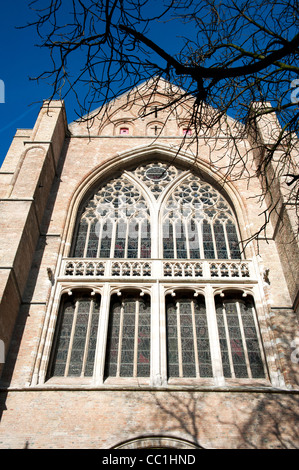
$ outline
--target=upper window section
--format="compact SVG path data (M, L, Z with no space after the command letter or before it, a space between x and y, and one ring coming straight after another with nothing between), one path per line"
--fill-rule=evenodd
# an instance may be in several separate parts
M100 187L85 204L78 217L72 256L80 258L108 258L141 259L145 258L164 259L240 259L239 240L237 226L232 209L223 195L210 184L193 174L174 165L160 162L152 162L123 173Z
M123 175L111 181L99 189L88 202L85 206L80 216L75 243L74 252L74 257L101 258L149 258L151 245L150 230L149 211L145 199L138 188Z
M233 215L230 206L220 193L214 188L194 175L189 175L171 192L164 207L163 218L163 246L164 258L203 259L240 259L239 241Z

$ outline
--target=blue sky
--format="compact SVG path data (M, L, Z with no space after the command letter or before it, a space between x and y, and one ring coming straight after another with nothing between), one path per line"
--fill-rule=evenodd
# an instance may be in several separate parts
M38 37L34 28L17 29L16 27L25 25L34 18L34 13L28 8L29 0L12 0L1 5L0 22L0 64L0 80L4 81L5 91L5 102L0 104L0 166L1 166L17 129L32 128L36 120L42 101L51 95L51 88L44 79L38 82L29 78L37 76L51 65L48 51L37 47ZM76 107L74 96L70 95L65 101L68 122L74 121L77 117L74 111ZM153 0L154 3L159 0Z
M28 77L36 75L41 68L43 64L48 62L48 57L44 57L46 53L33 45L37 42L35 33L33 29L28 28L21 30L16 29L17 26L26 24L30 17L30 11L27 6L27 0L14 0L1 5L0 22L0 42L1 46L0 51L0 79L3 80L5 88L5 103L0 103L0 165L3 162L17 128L31 128L34 124L42 102L50 94L50 89L45 83L37 84L36 81L31 81Z

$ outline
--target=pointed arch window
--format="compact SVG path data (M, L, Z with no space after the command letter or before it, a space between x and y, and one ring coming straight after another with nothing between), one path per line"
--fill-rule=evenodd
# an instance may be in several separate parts
M241 253L237 225L230 204L217 189L197 176L174 166L158 162L142 166L127 172L101 186L86 203L79 216L73 251L73 257L94 258L124 258L205 259L241 259ZM162 233L162 240L157 245L152 241L160 239ZM155 253L151 250L153 245L158 246Z
M215 300L218 330L222 359L224 377L239 378L264 378L266 375L263 357L262 345L260 339L253 300L250 296L245 298L235 294L231 294L224 297L217 296Z
M141 296L133 293L125 293L120 296L112 295L111 302L109 320L108 343L106 355L105 372L105 377L150 377L150 324L151 320L150 309L150 300L148 295Z
M54 354L51 361L50 372L50 376L75 377L88 377L93 375L98 328L101 297L98 295L91 296L90 293L80 292L74 292L71 296L66 294L62 298L60 311L58 318L59 322L56 329L56 334L54 350Z
M166 299L167 344L167 358L168 378L177 377L213 377L210 348L205 302L203 296L195 297L191 292L174 296L168 295Z

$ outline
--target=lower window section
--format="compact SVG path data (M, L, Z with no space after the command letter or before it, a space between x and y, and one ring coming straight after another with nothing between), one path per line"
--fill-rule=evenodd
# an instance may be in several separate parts
M175 292L165 297L165 315L166 323L162 330L161 316L156 314L152 317L150 295L136 291L124 291L111 295L108 325L107 327L105 311L100 325L100 313L101 295L89 292L74 290L71 295L63 294L55 335L48 377L92 377L97 374L96 370L102 370L100 380L111 378L151 378L151 351L157 356L157 348L151 345L152 337L166 342L166 355L160 352L159 363L164 369L166 365L168 379L205 378L213 378L213 369L218 377L233 379L263 379L267 377L262 344L252 297L233 292L215 296L215 307L207 311L204 296L189 290ZM100 367L95 368L97 343L108 327L105 356L97 357L97 363ZM217 326L210 331L211 324ZM211 344L215 345L215 350L211 350ZM158 360L153 362L157 368ZM99 352L103 348L99 344ZM158 321L155 326L152 321Z
M108 340L105 368L105 377L150 377L150 322L151 318L150 311L150 303L149 296L145 295L142 297L138 294L125 294L119 298L116 294L112 297L110 310Z
M213 377L206 312L204 298L202 297L195 298L188 294L177 297L166 296L167 343L167 355L168 377Z
M52 362L51 375L68 377L73 376L77 377L88 376L92 376L94 367L96 344L99 318L100 302L100 296L93 296L78 292L72 294L72 296L65 295L62 300L56 339L55 352Z

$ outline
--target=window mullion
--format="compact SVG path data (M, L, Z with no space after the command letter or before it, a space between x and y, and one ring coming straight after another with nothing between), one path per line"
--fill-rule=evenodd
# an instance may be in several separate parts
M113 223L111 238L110 256L110 258L114 258L115 248L116 234L117 226L117 222L114 218Z
M179 373L179 377L182 378L183 376L183 367L182 352L181 333L180 311L180 304L178 300L176 304L177 325L177 333L178 349L178 353Z
M228 239L226 227L227 227L227 223L223 224L223 229L225 240L226 245L227 249L228 259L232 259L231 256L231 255Z
M185 237L186 248L187 254L187 258L190 259L190 247L189 240L188 225L188 221L186 220L184 221Z
M70 337L70 341L69 346L66 363L65 372L64 376L67 377L69 369L73 343L75 330L76 326L77 316L79 305L79 301L77 300L76 302L74 314L73 319L71 332Z
M252 378L251 370L248 355L246 340L244 331L239 302L236 302L236 306L239 323L243 347L245 358L248 376L250 378Z
M225 306L223 302L222 308L222 312L224 321L224 325L225 329L226 339L228 351L229 361L230 365L231 373L232 378L235 378L235 375L233 361L231 348L229 331L227 319Z
M99 239L97 251L97 258L101 257L100 256L101 245L102 239L103 227L104 223L102 220L97 222L99 223L97 224L100 224L99 237Z
M206 314L208 331L210 348L213 376L219 385L224 382L222 361L220 344L218 331L217 318L213 289L211 285L207 285L205 289L205 296Z
M88 322L86 335L85 342L84 351L82 364L81 377L84 376L86 363L88 352L88 348L90 336L91 326L92 315L94 306L94 302L93 299L91 299L90 304Z
M135 322L134 341L134 351L133 370L133 377L137 377L137 373L138 373L137 369L138 363L137 365L138 357L138 338L139 318L139 306L140 308L139 300L136 300L135 303Z
M214 224L211 220L210 226L211 232L213 243L214 249L215 259L218 259L218 252L215 238L214 229Z
M117 365L116 377L119 377L120 375L121 362L122 350L122 344L123 332L124 312L124 301L122 301L120 316L119 336L118 350Z
M91 222L92 224L91 220L88 220L88 226L85 242L84 250L83 254L83 258L85 258L87 254L89 239L91 226Z
M192 300L191 303L192 324L193 329L193 333L194 351L195 361L196 377L200 377L199 363L198 356L198 350L197 339L196 328L195 313L194 300Z
M125 226L126 226L125 240L124 249L124 258L128 258L128 246L129 230L129 219L127 219L126 222Z

